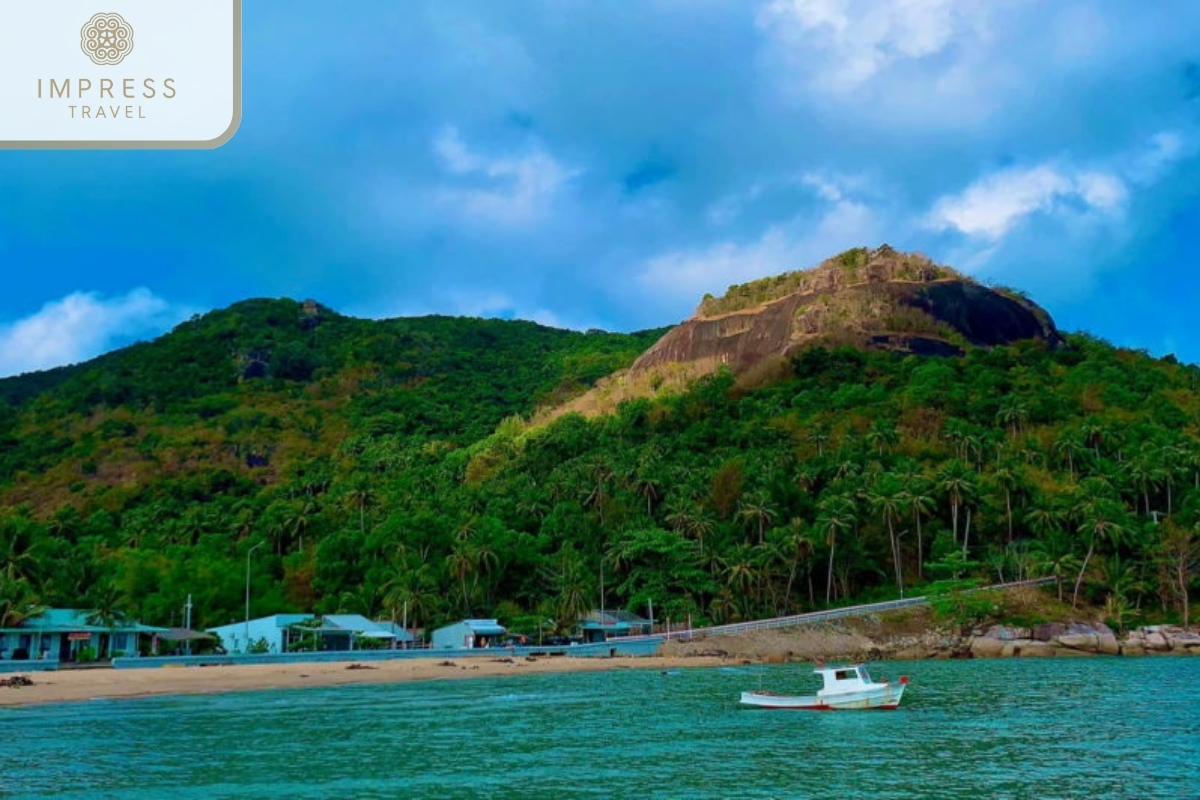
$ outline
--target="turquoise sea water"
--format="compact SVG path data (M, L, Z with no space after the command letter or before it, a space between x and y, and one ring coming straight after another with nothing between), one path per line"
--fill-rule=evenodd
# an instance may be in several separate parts
M1200 796L1200 658L1175 658L916 662L871 664L875 678L910 675L911 684L899 711L831 713L757 710L738 707L739 691L756 688L807 693L818 687L809 665L752 666L669 671L637 670L111 701L0 710L0 797L129 798L652 797L768 797L1183 798Z

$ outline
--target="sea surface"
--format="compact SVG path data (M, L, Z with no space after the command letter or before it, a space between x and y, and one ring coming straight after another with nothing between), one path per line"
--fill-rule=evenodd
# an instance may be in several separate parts
M0 710L0 797L105 798L392 798L396 797L831 798L1183 798L1200 796L1200 657L874 663L873 676L912 680L899 710L863 712L770 711L738 707L739 691L757 688L810 694L820 681L806 664L667 670L637 670L120 700Z

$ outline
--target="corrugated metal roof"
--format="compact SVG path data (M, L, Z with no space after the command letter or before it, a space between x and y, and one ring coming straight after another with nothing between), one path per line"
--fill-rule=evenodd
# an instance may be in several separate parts
M9 633L67 633L72 632L121 633L160 632L168 629L143 625L138 622L116 622L110 627L89 620L95 612L89 610L49 608L38 616L28 619L19 627L0 629Z
M334 615L325 615L324 620L327 625L331 625L349 631L378 631L382 630L379 625L363 616L356 614L336 614Z
M166 641L211 640L216 638L214 635L182 628L172 628L166 630L160 634L160 638Z
M405 630L401 624L386 620L375 621L376 626L383 630L390 632L398 639L402 641L414 641L415 638L413 634Z
M642 625L649 624L649 620L627 611L621 610L606 610L602 612L598 610L594 610L586 616L586 620L604 625L614 625L618 623L626 623L632 625Z

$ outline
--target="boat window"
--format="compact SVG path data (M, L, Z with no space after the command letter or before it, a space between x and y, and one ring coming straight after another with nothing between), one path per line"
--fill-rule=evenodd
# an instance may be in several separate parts
M852 670L846 669L848 670L839 670L835 672L835 678L838 680L851 680L856 677L856 673Z
M859 674L861 678L864 682L870 683L871 680L867 671L865 667L859 667Z

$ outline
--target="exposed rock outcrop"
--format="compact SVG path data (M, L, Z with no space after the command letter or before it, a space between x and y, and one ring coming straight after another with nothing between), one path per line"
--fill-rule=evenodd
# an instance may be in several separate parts
M731 287L723 298L705 297L692 317L670 331L632 365L631 375L672 364L689 364L704 372L728 364L736 373L770 358L785 357L806 346L843 344L932 355L959 355L968 346L996 346L1024 339L1039 339L1055 347L1063 342L1047 312L1016 292L988 288L947 267L940 266L921 254L903 254L885 245L875 250L855 249L828 260L814 268Z
M880 620L866 619L814 625L790 630L767 631L689 641L673 641L665 646L669 655L720 655L768 662L837 659L850 661L979 658L1028 658L1171 654L1200 654L1200 633L1171 626L1157 626L1135 629L1120 637L1105 624L1082 622L1049 623L1029 628L998 625L976 630L954 631L933 627L914 632L911 625L895 628Z

